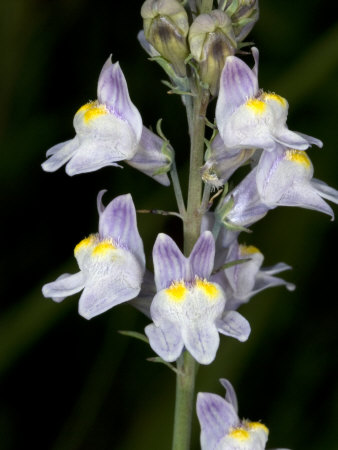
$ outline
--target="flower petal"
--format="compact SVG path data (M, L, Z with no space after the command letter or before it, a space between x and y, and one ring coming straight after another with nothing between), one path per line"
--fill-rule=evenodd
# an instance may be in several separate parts
M151 348L163 359L168 362L176 361L181 354L183 349L183 341L179 329L177 325L169 321L163 321L159 327L157 327L153 324L148 325L145 329L145 333L148 337Z
M229 432L230 428L237 426L240 423L236 412L233 406L223 398L218 395L210 393L198 393L197 398L197 413L201 428L201 450L214 450L219 441Z
M214 323L206 322L207 323L192 324L195 326L186 326L182 327L182 338L187 349L198 363L207 365L211 363L215 358L220 339L217 329Z
M99 139L97 135L96 137L86 139L81 143L72 156L66 167L66 171L67 175L72 176L79 174L91 172L95 171L107 166L111 166L122 167L115 163L127 157L120 152L116 152L115 146L116 142L107 142Z
M229 261L234 261L240 259L249 259L249 261L235 265L226 269L225 272L227 278L236 298L246 300L254 287L257 275L263 262L264 258L263 254L254 247L239 245L236 240L229 249L229 253L227 259Z
M143 127L142 135L135 156L131 159L126 161L126 163L138 170L153 178L161 184L168 187L170 183L167 173L156 174L159 170L168 167L169 169L170 162L161 150L164 142L160 137L153 133L145 127Z
M74 274L64 274L57 278L54 282L48 283L43 286L42 291L44 297L51 298L56 302L61 302L65 298L76 293L80 291L84 288L85 282L84 276L81 271Z
M90 285L87 282L79 301L79 314L88 320L108 310L117 305L137 297L140 290L140 283L135 283L135 280L124 278L125 279L113 278L100 278L93 280L92 279Z
M301 152L294 150L287 150L282 147L278 147L273 153L263 152L257 167L256 183L260 198L264 204L273 208L277 206L282 196L289 189L291 189L296 179L302 183L307 185L313 174L313 167L311 162L305 152Z
M224 378L220 379L220 382L225 389L226 390L225 399L228 402L232 405L236 413L238 413L238 402L236 393L233 386L230 382L230 381Z
M251 329L249 322L240 314L236 311L228 311L221 319L217 320L216 324L219 332L223 334L228 336L233 337L242 342L246 341L250 335Z
M97 197L97 208L99 215L100 216L103 212L105 210L105 206L103 204L102 199L103 195L108 191L105 189L101 190L100 190Z
M322 212L331 216L332 220L334 219L334 214L332 209L321 197L315 188L309 183L309 184L294 182L292 186L288 191L284 193L280 200L278 201L278 205L283 206L293 206L305 208Z
M174 241L167 235L161 232L157 237L153 249L153 258L155 279L155 283L158 291L169 287L172 282L186 279L189 272L189 266L187 260L182 253Z
M303 133L297 132L297 134L303 138L311 145L316 145L317 147L322 148L323 146L323 142L320 140L316 138Z
M47 151L46 156L49 157L41 166L44 171L49 172L53 172L57 170L68 161L69 161L74 154L77 150L79 146L79 141L76 135L76 137L72 139L56 145L52 147Z
M198 277L202 279L208 279L213 269L214 264L215 250L215 244L213 236L210 231L204 231L195 244L191 253L189 257L189 261L191 266L191 272L194 277Z
M105 104L112 113L128 122L133 129L138 141L140 140L142 132L142 120L138 110L131 101L128 90L127 84L123 73L118 62L112 65L111 56L110 56L104 65L100 74L98 82L98 99L100 104Z
M266 267L262 268L262 272L263 270L265 274L272 275L288 270L291 270L292 268L292 267L286 264L281 262L282 263L278 263L273 266Z
M287 147L299 150L306 150L310 145L307 139L304 138L300 133L294 132L290 130L285 127L283 127L272 133L272 136L275 141Z
M338 204L338 190L335 189L329 186L324 182L320 180L313 178L311 181L311 185L314 187L321 197L322 197L335 203L336 204Z
M126 194L117 197L111 201L100 215L99 224L99 233L101 238L111 238L123 246L125 246L137 257L144 267L145 262L145 258L142 239L139 234L137 226L136 211L132 198L130 194Z
M220 88L219 95L216 107L216 121L221 133L224 123L233 112L249 98L255 97L258 92L258 80L256 74L240 59L234 56L228 56L220 79Z
M295 290L295 285L284 280L278 277L271 276L271 269L268 269L269 274L264 268L258 272L255 282L255 284L250 294L250 298L251 297L264 290L268 288L283 285L290 291ZM285 268L281 270L286 270Z
M231 198L234 200L234 205L226 218L236 225L245 226L249 226L264 217L270 208L261 201L257 188L256 179L257 168L254 168L230 193L225 199L224 203L228 202Z
M259 59L259 52L258 48L254 47L252 47L251 50L254 60L254 66L252 70L253 74L258 78Z

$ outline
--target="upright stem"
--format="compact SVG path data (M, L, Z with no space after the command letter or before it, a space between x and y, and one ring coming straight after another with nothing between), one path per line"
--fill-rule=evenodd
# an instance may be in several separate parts
M191 430L191 426L193 410L195 383L195 379L197 368L197 363L187 350L180 357L177 362L177 369L178 371L176 381L175 417L174 422L173 450L187 450L190 448Z
M188 256L200 234L201 218L202 218L201 207L202 185L200 170L203 163L205 124L205 119L206 111L209 99L209 92L201 88L195 80L191 78L191 88L195 91L196 95L193 99L193 104L192 111L188 111L189 129L191 140L189 180L187 206L184 223L184 254ZM176 397L174 427L173 445L172 450L189 450L191 437L191 426L194 401L195 379L197 368L197 364L188 351L185 351L178 360L177 365Z
M202 190L202 183L200 170L203 164L204 143L205 129L205 117L209 99L209 94L207 90L201 89L198 96L194 97L191 131L191 141L190 162L189 179L188 194L186 219L184 223L184 251L187 256L190 253L200 233L201 218L200 209Z

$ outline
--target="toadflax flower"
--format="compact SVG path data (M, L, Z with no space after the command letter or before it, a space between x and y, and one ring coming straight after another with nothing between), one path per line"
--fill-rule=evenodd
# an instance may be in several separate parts
M227 299L226 309L235 310L241 305L248 302L253 296L265 289L276 286L285 285L288 290L294 290L295 286L278 277L273 276L276 274L292 268L284 263L279 263L271 267L262 267L264 256L257 248L251 245L241 245L235 240L229 248L227 256L224 263L248 259L248 261L234 265L223 270L218 271L212 276L211 280L220 284L226 293Z
M280 96L274 93L267 93L258 89L258 48L251 48L255 61L255 67L251 70L240 58L233 56L228 57L221 75L219 96L216 107L216 120L219 131L224 143L227 148L261 148L271 152L280 144L300 150L305 150L312 144L322 147L322 142L312 137L291 131L287 128L286 123L288 108L288 102Z
M233 387L229 381L225 379L219 380L226 390L226 394L225 398L212 393L198 393L197 400L197 413L201 428L201 435L200 439L201 445L201 450L264 450L268 439L269 430L265 425L260 422L252 422L248 420L240 420L238 416L238 406L236 394ZM274 449L277 450L288 450L286 449Z
M99 232L84 239L75 247L74 253L80 269L79 273L62 275L55 281L44 285L42 289L43 295L50 298L59 303L66 297L83 290L79 302L79 314L88 319L98 315L119 304L135 298L139 294L145 267L145 259L142 241L137 228L135 208L130 194L118 196L104 208L101 199L105 191L101 191L98 195L99 227Z
M47 160L41 165L46 172L54 172L66 163L66 174L71 175L94 171L106 166L116 166L118 161L131 159L136 153L142 132L142 120L139 112L130 99L126 81L118 62L113 64L110 56L102 68L98 81L97 100L82 106L75 115L73 123L77 135L71 140L56 145L47 151Z
M272 154L263 152L257 167L256 181L257 189L261 202L271 209L280 206L296 206L319 211L328 214L333 218L334 214L331 208L322 198L329 200L337 204L338 202L338 191L330 187L322 181L313 178L313 174L314 170L311 161L306 153L294 149L284 148L280 145L278 150Z
M154 269L157 292L152 302L150 309L151 316L154 323L147 326L145 331L149 339L150 345L156 353L166 361L175 361L180 355L184 346L200 364L209 364L214 360L219 344L219 332L236 338L241 341L245 341L250 333L250 327L245 318L235 311L231 311L223 317L222 316L226 302L226 298L222 289L218 284L208 281L214 264L215 246L214 240L210 231L205 231L197 241L189 257L184 257L180 250L172 239L164 234L158 234L153 250Z

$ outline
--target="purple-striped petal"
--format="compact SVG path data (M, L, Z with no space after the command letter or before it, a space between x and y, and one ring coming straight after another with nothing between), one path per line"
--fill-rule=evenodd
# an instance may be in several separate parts
M174 241L167 235L163 233L160 233L155 242L153 249L153 258L155 279L155 283L158 291L168 288L172 282L176 281L185 280L189 274L189 266L188 262Z
M217 320L216 324L219 332L223 334L228 336L233 337L241 342L246 341L250 335L251 329L249 322L240 314L236 311L228 311L221 319Z
M254 72L240 59L234 56L229 56L226 60L224 68L221 75L219 96L216 107L216 121L220 131L223 129L224 122L228 120L229 117L238 107L246 102L248 98L255 97L258 92L258 79Z
M189 261L191 266L191 272L193 277L198 277L202 279L208 279L213 269L214 264L215 250L215 244L213 236L210 231L205 231L199 238L194 247L189 257Z
M149 130L145 127L143 127L142 135L135 156L131 159L126 161L126 163L138 170L153 178L161 184L169 187L170 183L167 173L156 174L161 169L169 168L170 162L162 151L162 149L164 142L161 138Z
M100 216L99 223L99 230L100 238L111 238L116 242L123 247L127 247L129 251L133 252L143 266L145 262L143 243L138 231L137 225L136 212L134 204L130 194L126 194L117 197L110 202Z
M139 112L132 102L130 98L126 81L118 62L112 65L111 56L110 56L104 65L100 74L98 84L98 99L100 104L105 104L111 112L120 118L127 121L133 129L137 139L140 140L142 132L142 120Z
M85 277L81 271L74 274L64 274L57 278L54 282L48 283L43 286L42 291L44 297L50 298L57 303L61 302L65 298L76 293L80 291L84 288L85 282Z
M145 329L145 333L149 339L149 343L152 349L163 359L168 362L172 362L177 360L181 354L184 346L180 331L177 325L169 321L162 321L160 326L158 328L153 324L148 325Z
M220 338L216 326L210 322L195 324L192 326L187 325L182 328L182 336L185 346L198 363L207 365L211 363L215 358L217 350L219 346Z
M235 410L234 407L220 396L212 393L198 393L197 400L197 413L201 428L201 450L214 450L221 439L228 434L230 428L235 427L239 425L239 419Z
M230 381L224 378L223 378L219 380L222 385L225 389L226 390L225 399L228 402L232 405L236 413L238 413L238 402L236 393L233 386L230 382Z

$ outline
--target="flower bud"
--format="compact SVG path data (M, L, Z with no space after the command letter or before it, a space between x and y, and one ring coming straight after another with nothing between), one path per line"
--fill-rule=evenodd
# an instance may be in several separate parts
M234 54L237 45L230 18L223 12L219 10L214 10L209 14L204 14L200 15L195 19L190 28L189 37L190 50L195 60L199 62L200 71L200 75L203 82L208 84L211 92L215 96L218 92L220 75L224 66L227 56Z
M225 3L224 10L227 14L231 18L237 42L242 41L249 33L257 21L259 16L258 0L226 0ZM220 0L219 3L223 3Z
M186 39L189 28L188 17L184 8L178 0L146 0L141 9L141 15L143 19L145 37L150 44L167 60L172 64L176 72L180 76L186 76L186 69L184 61L189 54Z

